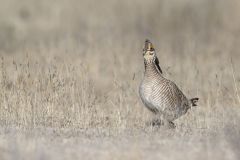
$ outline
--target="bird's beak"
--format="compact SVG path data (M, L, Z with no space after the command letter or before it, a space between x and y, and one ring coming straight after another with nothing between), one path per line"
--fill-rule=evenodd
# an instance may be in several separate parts
M149 41L151 40L146 39L145 42L144 50L146 51L150 51L154 50L154 48L151 42Z

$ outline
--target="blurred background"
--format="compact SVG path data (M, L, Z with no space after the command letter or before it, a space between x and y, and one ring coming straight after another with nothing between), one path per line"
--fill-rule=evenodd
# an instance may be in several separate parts
M159 59L165 62L164 66L168 67L173 65L172 63L168 64L170 58L176 61L183 61L178 57L192 56L196 59L198 56L204 60L216 61L224 64L223 59L227 60L239 58L240 30L240 23L239 16L240 2L237 0L225 1L227 0L170 0L150 0L146 1L142 0L105 0L100 2L96 0L22 0L21 2L16 0L3 1L0 7L0 54L5 55L12 56L28 54L50 58L52 56L63 57L67 55L74 58L70 61L78 59L88 64L95 63L88 69L94 73L102 73L102 76L109 76L113 68L108 68L112 63L118 66L118 75L127 73L121 65L129 64L131 75L141 71L142 59L141 54L143 41L147 38L152 40L159 53L163 56ZM164 55L168 55L165 60Z
M2 1L0 9L1 14L0 21L0 47L1 53L14 53L23 48L44 46L49 48L54 47L62 47L73 43L83 49L78 52L84 52L84 49L91 47L98 47L109 46L109 43L114 46L126 47L126 45L137 45L143 42L145 38L150 38L161 47L172 47L177 55L184 51L184 46L192 44L199 48L197 50L200 54L204 54L204 49L206 45L223 46L227 46L231 45L232 50L230 54L236 52L237 45L239 41L239 14L240 2L236 0L227 1L223 0L174 0L170 1L166 0L151 0L147 1L141 0L133 0L129 1L125 0L105 0L100 2L96 0L43 0L39 1L35 0L23 0L20 2L16 0Z

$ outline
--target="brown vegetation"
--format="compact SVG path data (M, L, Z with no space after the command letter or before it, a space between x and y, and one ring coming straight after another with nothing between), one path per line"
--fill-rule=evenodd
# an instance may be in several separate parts
M78 159L83 157L89 159L123 159L152 159L156 158L173 159L239 159L240 117L240 93L239 89L240 79L240 61L239 15L240 3L236 0L229 1L219 0L203 0L199 1L185 0L152 0L148 1L138 0L129 1L125 0L85 1L68 0L55 1L44 0L40 1L30 0L19 1L15 0L10 0L0 7L0 52L1 56L0 69L0 126L0 159L7 159L62 159ZM148 127L144 124L153 116L143 106L138 95L138 86L143 74L142 46L145 38L151 39L155 46L164 75L170 79L174 80L187 96L200 98L199 107L194 108L176 122L177 127L174 131Z

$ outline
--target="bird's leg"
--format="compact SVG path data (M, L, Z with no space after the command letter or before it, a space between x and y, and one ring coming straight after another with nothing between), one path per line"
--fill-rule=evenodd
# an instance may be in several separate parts
M154 126L159 126L163 125L163 121L159 118L153 118L152 122L151 120L151 125Z
M155 115L153 119L151 121L147 122L147 125L150 126L159 126L163 125L163 121L159 115Z
M163 125L168 128L171 129L172 129L176 128L175 124L171 121L165 120L163 120Z

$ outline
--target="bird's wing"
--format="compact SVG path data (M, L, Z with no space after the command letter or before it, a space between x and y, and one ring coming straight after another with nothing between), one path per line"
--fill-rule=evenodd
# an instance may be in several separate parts
M175 95L177 103L181 105L187 105L188 107L189 103L189 102L187 98L183 93L177 86L175 83L170 81L169 83L169 87L171 87L171 91L173 95Z

